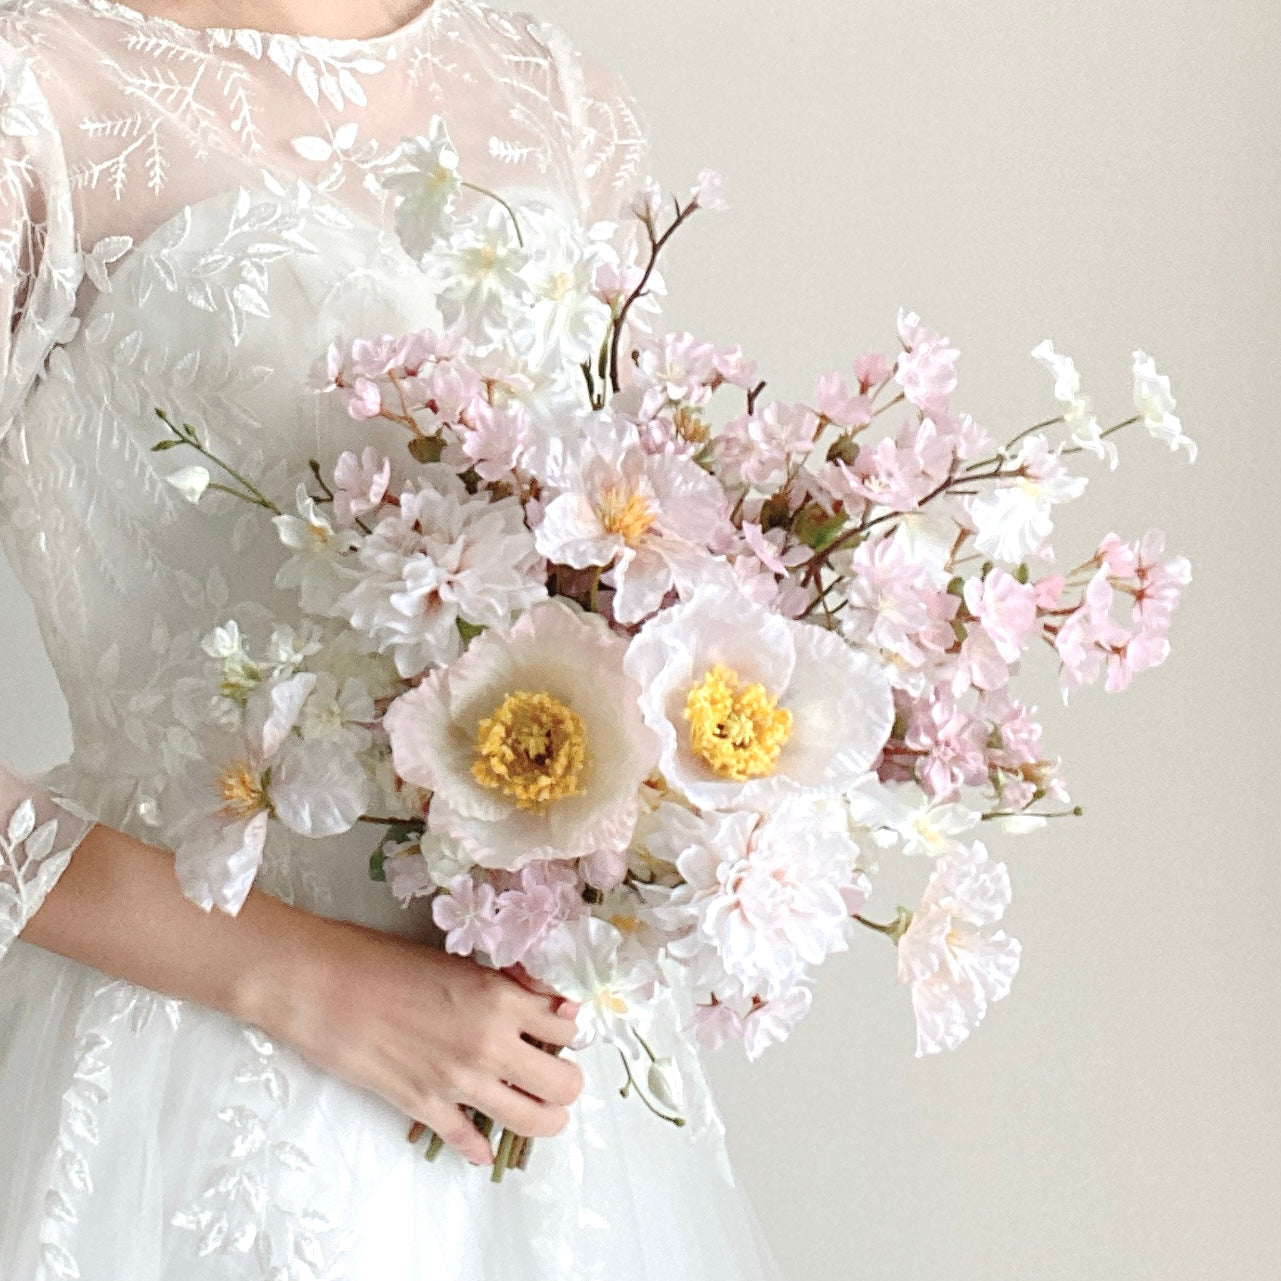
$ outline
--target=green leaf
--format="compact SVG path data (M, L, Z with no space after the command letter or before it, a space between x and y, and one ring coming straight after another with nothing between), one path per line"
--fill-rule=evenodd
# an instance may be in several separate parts
M847 524L849 519L847 513L839 513L829 516L824 513L821 508L809 507L802 510L798 515L794 527L794 533L802 542L817 552L821 552L836 541Z
M471 623L459 616L456 621L457 628L465 643L468 643L484 632L485 628Z
M386 882L387 878L385 868L386 856L381 849L370 856L369 867L370 880L377 882Z
M159 452L168 450L179 446L187 442L175 439L161 441L151 447L151 452Z

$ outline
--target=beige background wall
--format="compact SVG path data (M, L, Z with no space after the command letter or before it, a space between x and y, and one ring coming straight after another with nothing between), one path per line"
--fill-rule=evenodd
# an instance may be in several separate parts
M909 1003L893 983L891 950L875 936L828 965L812 1013L790 1042L749 1067L726 1051L712 1061L735 1160L790 1281L1270 1281L1281 1276L1278 917L1281 908L1277 662L1270 657L1280 619L1276 495L1281 478L1276 402L1281 291L1280 8L1276 1L1000 0L921 4L868 0L650 0L642 4L540 0L536 8L619 68L643 105L664 183L679 189L705 164L728 174L733 210L691 229L669 268L672 326L746 345L784 397L808 396L813 378L873 344L892 349L896 307L913 307L962 348L960 402L995 432L1049 417L1049 378L1026 355L1046 335L1074 357L1106 423L1127 416L1129 352L1142 346L1172 378L1186 428L1202 447L1194 467L1144 437L1124 438L1119 471L1092 470L1088 493L1062 523L1062 552L1076 563L1111 528L1130 538L1158 525L1194 562L1194 581L1174 626L1174 657L1121 697L1088 690L1063 714L1047 655L1034 688L1085 817L1026 839L992 842L1010 858L1016 893L1009 927L1025 944L1021 979L971 1042L949 1058L914 1061Z
M1051 413L1049 380L1026 354L1045 335L1074 356L1106 422L1127 413L1130 350L1141 345L1172 378L1185 425L1202 449L1193 468L1142 436L1125 437L1120 471L1091 470L1090 492L1061 523L1063 555L1087 555L1108 529L1132 538L1155 524L1194 562L1194 582L1174 627L1175 656L1121 698L1087 690L1063 713L1047 654L1032 685L1085 817L1026 840L993 840L1016 879L1010 927L1026 946L1016 990L967 1046L948 1058L914 1061L909 1003L893 982L891 949L870 935L823 973L814 1010L790 1043L749 1067L728 1049L712 1060L735 1163L790 1281L1269 1281L1281 1275L1278 922L1281 909L1277 668L1270 651L1281 618L1274 497L1281 479L1276 408L1281 188L1276 78L1281 12L1276 0L983 1L925 4L864 0L530 1L621 71L643 105L664 183L680 189L706 164L729 176L733 211L691 229L669 263L671 325L749 348L781 396L807 397L814 377L874 344L892 350L896 307L912 306L962 349L960 404L1003 435ZM53 763L67 750L59 699L24 602L6 572L0 580L0 754L30 769Z

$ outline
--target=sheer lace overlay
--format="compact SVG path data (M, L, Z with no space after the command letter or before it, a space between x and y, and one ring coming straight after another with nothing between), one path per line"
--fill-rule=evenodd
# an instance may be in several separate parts
M323 1278L501 1281L568 1279L740 1281L777 1276L726 1158L720 1119L680 1009L667 1009L655 1034L675 1051L690 1093L690 1126L678 1132L617 1092L624 1075L613 1051L599 1046L580 1052L587 1084L564 1134L537 1144L528 1170L496 1187L451 1152L430 1164L404 1141L405 1118L230 1018L120 982L24 943L17 936L69 862L93 819L150 839L160 777L192 747L165 711L197 639L227 617L289 619L290 597L274 587L275 531L216 492L193 507L166 480L184 461L150 448L161 438L155 408L202 426L212 447L265 489L287 498L310 457L332 457L350 442L350 419L307 389L314 361L339 334L409 330L440 321L424 276L395 241L379 180L397 143L443 116L469 182L516 202L535 199L585 223L617 215L647 168L646 133L634 102L614 74L547 23L468 0L438 0L395 34L363 41L279 36L244 30L191 30L104 0L0 0L0 300L12 318L0 335L0 543L31 598L72 717L72 757L37 780L0 772L0 995L0 1276L118 1281L318 1281ZM267 889L313 910L432 938L429 912L403 909L367 876L368 842L360 836L276 845L261 873Z

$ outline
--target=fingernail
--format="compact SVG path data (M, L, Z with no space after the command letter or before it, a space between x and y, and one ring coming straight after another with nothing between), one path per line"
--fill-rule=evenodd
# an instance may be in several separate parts
M572 1019L576 1018L581 1007L577 1002L566 1000L559 1007L558 1013L568 1018Z

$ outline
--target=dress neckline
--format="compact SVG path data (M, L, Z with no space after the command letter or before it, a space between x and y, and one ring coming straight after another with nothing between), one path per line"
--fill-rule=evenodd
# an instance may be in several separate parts
M365 37L339 37L238 27L196 27L168 18L143 12L117 0L74 0L93 11L117 17L140 28L151 28L190 38L206 37L221 43L243 43L247 40L287 42L318 52L330 50L348 53L363 49L373 50L410 38L439 18L443 11L460 0L427 0L423 7L391 31Z

